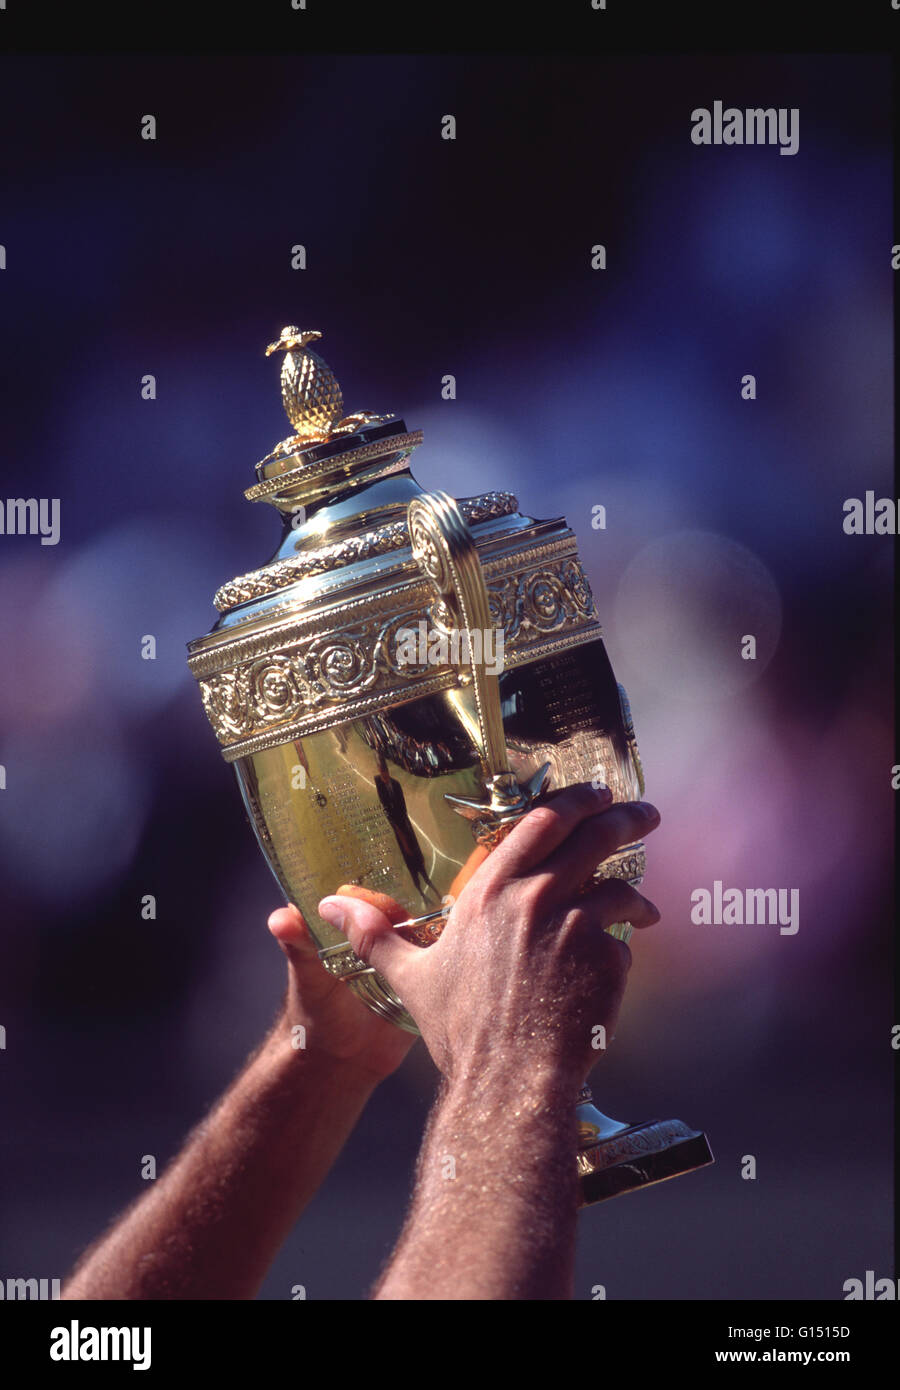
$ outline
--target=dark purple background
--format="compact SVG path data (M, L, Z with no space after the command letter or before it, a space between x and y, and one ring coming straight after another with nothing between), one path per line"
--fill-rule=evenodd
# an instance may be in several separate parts
M217 585L265 560L278 539L275 514L242 499L254 465L287 431L265 346L287 321L318 328L350 409L395 410L427 436L414 461L418 481L463 495L507 486L531 515L566 514L579 536L616 672L630 692L651 798L663 809L646 883L664 921L640 940L616 1043L594 1078L599 1104L623 1119L679 1116L708 1130L718 1166L581 1216L577 1295L604 1283L609 1298L841 1298L845 1279L891 1273L891 582L894 540L842 534L845 498L891 494L891 172L889 64L879 57L570 59L348 56L274 59L6 59L1 93L4 495L61 498L62 542L0 536L0 760L8 771L0 806L4 906L0 1021L6 1028L0 1276L55 1277L141 1187L141 1155L167 1160L267 1027L282 993L282 960L264 925L278 899L186 669L184 643L210 627ZM301 1282L312 1299L362 1297L398 1230L435 1074L421 1046L375 1097L329 1180L276 1261L262 1296L282 1300ZM800 888L800 932L691 924L690 893L718 878L728 886ZM800 149L694 147L689 113L714 103L800 108ZM737 655L745 632L760 636L755 664ZM159 117L156 143L138 138L143 113ZM157 636L158 661L140 660L142 634ZM589 269L593 244L607 245L608 270ZM290 247L305 244L309 269L290 270ZM758 400L741 400L740 377L757 375ZM143 374L157 375L158 400L140 400ZM440 379L455 373L459 399L441 401ZM439 138L446 112L458 117L458 140ZM757 1181L740 1178L744 1154L758 1158ZM157 895L157 921L139 916L146 893ZM607 507L607 530L591 529L594 505Z

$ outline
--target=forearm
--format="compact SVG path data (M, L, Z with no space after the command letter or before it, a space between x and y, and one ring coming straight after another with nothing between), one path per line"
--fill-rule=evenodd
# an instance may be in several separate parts
M572 1297L577 1200L575 1086L548 1073L525 1084L519 1075L494 1074L479 1079L446 1084L437 1100L421 1152L411 1210L398 1245L372 1296L380 1300L447 1300L566 1299Z
M61 1293L64 1299L252 1299L285 1236L331 1167L376 1083L350 1066L292 1047L289 1025L279 1022L206 1120L192 1134L172 1165L84 1257Z

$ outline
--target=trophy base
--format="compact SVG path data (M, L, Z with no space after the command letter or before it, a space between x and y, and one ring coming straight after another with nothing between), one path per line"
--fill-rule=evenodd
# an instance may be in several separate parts
M637 1125L628 1125L610 1119L594 1108L589 1089L585 1088L580 1095L577 1109L580 1147L577 1160L580 1183L580 1206L592 1205L622 1194L664 1181L712 1164L714 1158L705 1134L691 1129L680 1120L652 1121Z

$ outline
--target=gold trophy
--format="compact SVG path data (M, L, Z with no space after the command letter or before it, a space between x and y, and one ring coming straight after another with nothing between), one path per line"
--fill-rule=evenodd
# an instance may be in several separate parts
M189 644L189 664L226 762L232 763L261 849L284 894L306 917L324 965L378 1013L413 1034L417 1026L388 984L355 956L342 934L316 914L319 900L348 884L389 896L409 915L398 930L421 947L438 939L449 905L488 852L545 791L584 781L606 784L617 802L641 798L644 782L627 697L614 678L574 536L564 519L536 520L519 512L515 496L495 491L457 501L442 492L425 493L411 475L408 459L423 437L394 415L344 414L341 389L326 363L308 346L322 335L288 326L266 352L281 353L282 401L294 432L259 463L247 500L269 502L282 515L282 543L267 565L227 582L214 597L221 616L209 634ZM586 1086L577 1101L582 1203L593 1203L712 1163L707 1138L676 1119L629 1125L599 1113ZM644 846L635 842L596 868L594 879L617 875L638 886L645 870ZM608 930L626 942L633 928L622 922Z

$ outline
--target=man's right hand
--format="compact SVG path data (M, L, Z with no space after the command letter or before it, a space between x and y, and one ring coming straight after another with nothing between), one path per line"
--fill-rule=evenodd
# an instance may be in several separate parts
M560 790L526 815L480 866L452 907L440 939L425 950L399 937L387 916L368 902L341 896L325 897L318 907L321 916L344 931L357 955L384 975L415 1020L437 1066L448 1079L477 1082L487 1075L546 1072L574 1098L598 1056L591 1044L598 1024L612 1037L632 959L629 947L604 929L624 920L639 929L660 920L656 907L622 879L608 879L578 893L595 868L618 849L642 838L659 823L659 812L644 803L612 804L610 791L582 784Z

